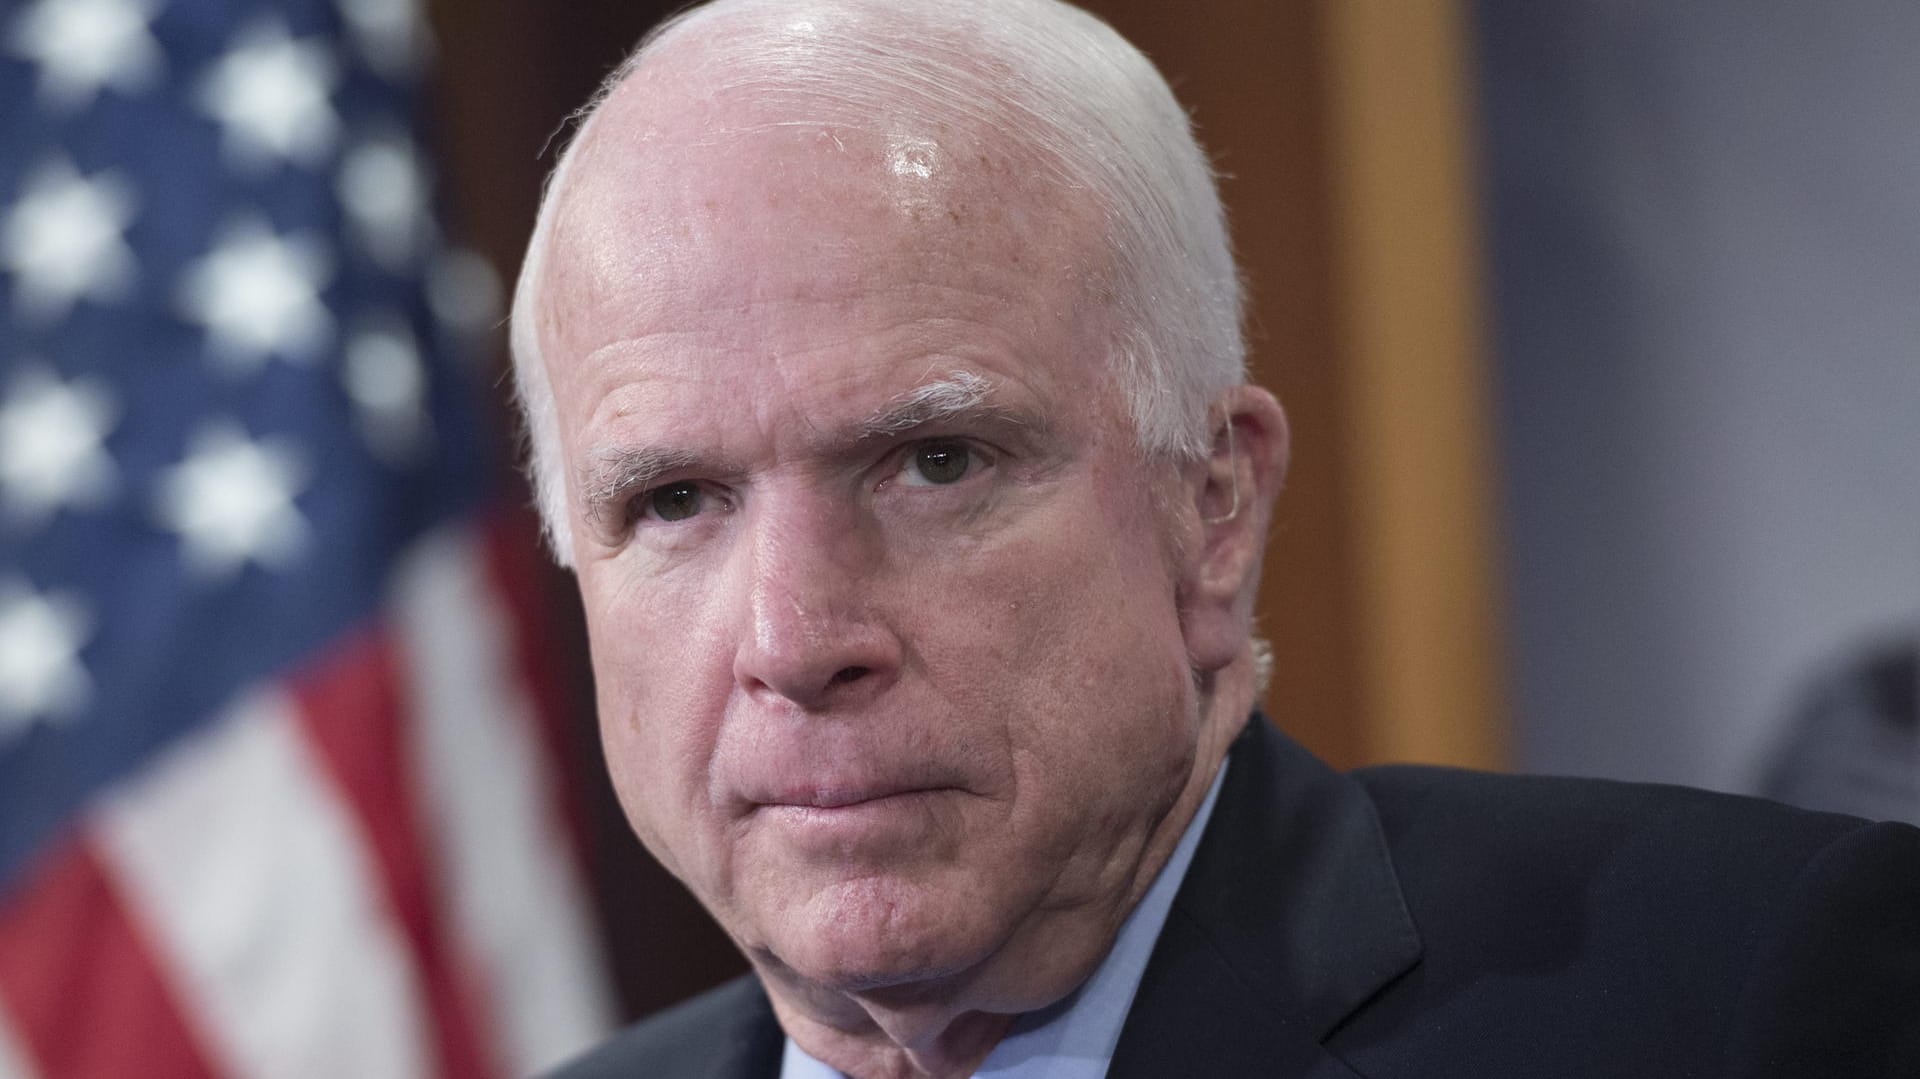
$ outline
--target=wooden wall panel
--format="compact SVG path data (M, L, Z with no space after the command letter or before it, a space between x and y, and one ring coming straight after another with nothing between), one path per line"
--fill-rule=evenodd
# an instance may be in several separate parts
M1349 511L1344 526L1356 570L1349 605L1356 625L1364 758L1500 767L1507 759L1495 557L1495 488L1473 158L1473 121L1464 14L1458 0L1339 0L1322 5L1321 54L1325 66L1328 187L1342 383L1343 481Z

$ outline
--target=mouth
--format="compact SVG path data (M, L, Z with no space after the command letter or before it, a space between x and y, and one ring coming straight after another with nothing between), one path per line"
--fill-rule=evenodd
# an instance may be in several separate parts
M903 803L925 795L932 795L951 788L880 787L876 788L818 788L784 793L756 803L755 809L776 809L827 812L882 806L888 803Z
M827 789L781 795L778 799L757 803L749 818L795 851L836 860L846 858L891 858L922 845L948 815L943 803L955 788L892 787L876 789Z

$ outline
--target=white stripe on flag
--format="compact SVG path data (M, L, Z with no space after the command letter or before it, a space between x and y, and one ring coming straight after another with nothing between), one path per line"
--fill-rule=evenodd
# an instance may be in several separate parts
M0 1006L0 1079L37 1079L36 1073L29 1067L27 1054L22 1041L15 1033L10 1019L4 1006Z
M560 816L558 799L535 733L537 717L525 687L518 681L506 614L489 585L482 550L470 533L441 533L412 550L396 574L394 616L410 693L419 766L426 795L429 839L442 855L456 936L480 965L493 1028L514 1074L544 1071L606 1036L612 1011L583 891Z
M414 971L387 906L376 898L376 878L348 811L308 748L293 703L276 693L254 695L100 805L94 831L108 871L117 879L130 919L141 928L181 997L182 1008L229 1074L240 1078L413 1079L427 1072L426 1023Z

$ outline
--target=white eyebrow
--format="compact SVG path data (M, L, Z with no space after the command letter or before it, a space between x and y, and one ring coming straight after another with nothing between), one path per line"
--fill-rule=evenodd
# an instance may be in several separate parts
M584 511L590 521L597 518L632 492L650 487L660 476L696 464L700 458L691 452L648 448L609 450L594 454L592 462L579 472Z
M900 394L855 427L856 438L862 440L893 436L918 426L981 410L991 397L994 386L991 380L972 372L960 371Z

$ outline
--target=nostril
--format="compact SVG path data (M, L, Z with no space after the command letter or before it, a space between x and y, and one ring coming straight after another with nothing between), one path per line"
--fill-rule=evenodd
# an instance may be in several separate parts
M831 680L834 684L849 683L858 680L869 673L869 668L862 666L850 666L837 671Z

